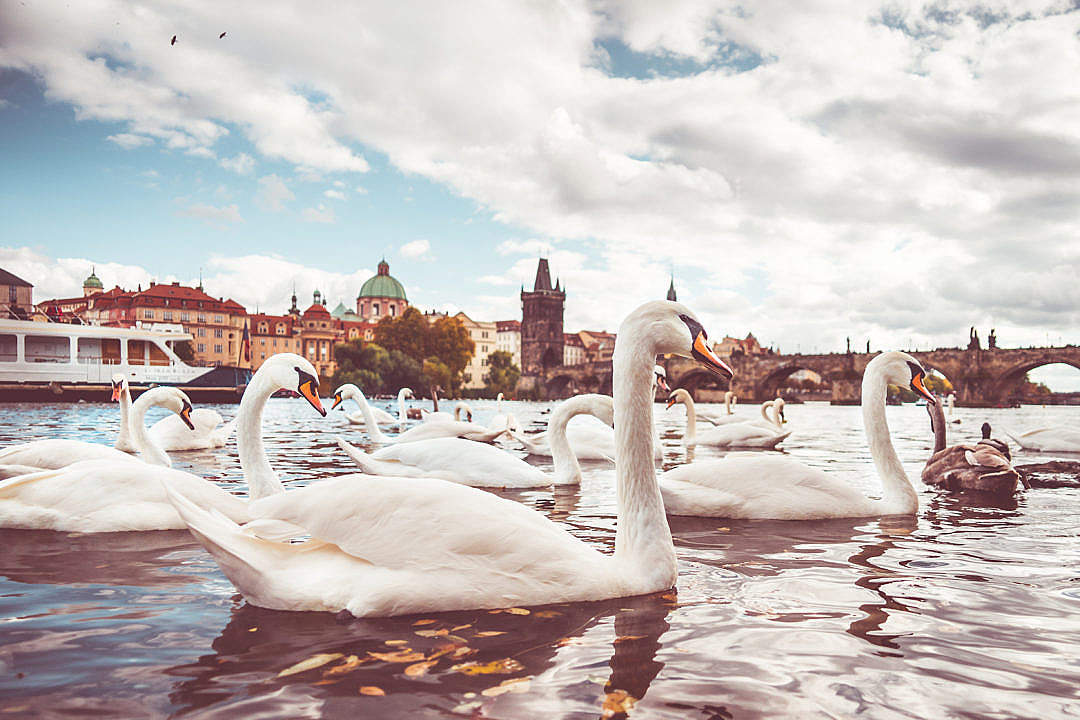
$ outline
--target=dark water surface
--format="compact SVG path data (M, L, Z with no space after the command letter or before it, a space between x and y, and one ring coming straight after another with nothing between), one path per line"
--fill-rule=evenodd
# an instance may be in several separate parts
M350 717L589 718L606 717L661 718L852 717L1074 717L1080 715L1080 489L1036 489L996 505L977 504L923 488L917 477L930 447L929 422L922 407L888 408L894 442L921 496L918 517L819 522L785 522L671 519L680 565L677 592L646 597L503 612L480 611L344 622L328 614L267 611L246 604L199 545L184 532L87 534L0 530L0 717ZM354 470L332 442L335 431L363 446L364 435L335 412L323 421L301 400L271 400L263 430L270 459L288 486ZM856 408L809 405L787 407L792 434L785 451L813 465L844 474L871 494L879 490ZM583 487L504 494L546 513L583 539L610 550L614 540L614 472L608 464L586 464ZM116 437L116 405L0 405L0 446L27 439L66 436L104 442ZM950 442L977 439L979 423L988 418L998 430L1080 422L1080 409L1027 407L1017 410L956 410L963 423L950 427ZM221 450L173 454L174 465L244 491L234 443ZM688 460L680 444L682 411L657 408L665 438L665 468ZM546 404L512 404L512 412L530 420L542 419ZM1018 464L1072 457L1015 451ZM494 406L477 402L477 421L486 422ZM305 659L318 667L281 674ZM699 448L697 458L719 454ZM235 405L220 408L231 419Z

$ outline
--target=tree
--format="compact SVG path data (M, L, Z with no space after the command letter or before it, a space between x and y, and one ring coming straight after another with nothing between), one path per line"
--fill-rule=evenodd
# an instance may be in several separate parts
M437 357L433 356L424 360L422 368L423 379L428 387L445 388L452 386L453 377L450 368Z
M953 386L949 380L936 372L930 371L924 377L924 386L933 393L941 395L945 395L954 391Z
M488 356L488 372L484 379L487 388L493 395L501 392L509 396L514 392L521 374L520 370L513 362L513 355L506 351L495 351Z
M462 373L472 357L476 347L463 324L457 318L441 317L431 323L417 308L409 307L400 316L383 318L375 328L375 342L392 353L396 351L415 362L415 369L410 363L408 371L416 373L412 377L425 376L424 365L430 358L436 361L447 371L446 379L437 384L443 387L455 390L460 386ZM438 372L442 377L442 368Z
M331 380L335 388L346 383L354 383L366 393L371 394L382 391L383 379L381 372L388 365L389 355L384 348L374 343L362 344L358 339L350 342L339 344L335 347L334 355L337 362L337 368Z

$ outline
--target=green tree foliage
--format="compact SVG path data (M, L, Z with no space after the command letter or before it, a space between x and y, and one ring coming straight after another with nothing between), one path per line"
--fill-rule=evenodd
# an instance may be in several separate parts
M954 392L953 386L949 380L940 374L933 372L928 372L924 377L924 386L933 393L941 395L945 395Z
M462 373L472 357L476 347L463 324L456 318L440 317L431 324L417 308L409 307L400 316L384 318L375 328L375 342L391 353L397 352L412 361L408 366L413 375L403 372L400 379L404 380L406 376L421 378L429 385L426 367L430 359L442 367L432 366L431 372L440 379L436 384L446 389L456 389L460 386ZM414 384L421 385L419 380L409 380Z
M437 357L432 356L424 360L422 367L422 376L427 387L447 388L452 386L453 379L453 375L449 367Z
M508 396L514 392L521 374L520 370L513 362L513 357L511 353L504 351L495 351L488 356L488 372L484 379L486 385L491 394L503 393Z
M388 350L376 343L363 344L358 340L335 346L335 355L338 367L332 379L335 388L344 383L354 383L365 393L371 395L378 393L397 393L401 387L420 388L424 387L420 363L398 350Z

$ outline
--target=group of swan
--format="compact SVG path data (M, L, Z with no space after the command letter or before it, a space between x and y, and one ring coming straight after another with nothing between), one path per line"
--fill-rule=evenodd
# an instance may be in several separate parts
M741 454L681 466L656 476L653 405L656 389L654 358L659 354L690 356L721 377L731 378L732 371L709 347L707 334L689 309L673 301L654 301L637 308L620 325L613 358L613 397L579 396L553 411L545 436L556 466L550 476L497 448L459 438L507 431L457 420L428 421L388 440L359 389L344 386L334 393L335 408L347 397L356 398L372 441L387 446L367 454L342 441L341 445L365 472L324 479L286 492L267 459L260 430L264 404L277 389L295 390L323 415L314 368L299 355L278 354L265 361L246 390L235 422L240 463L250 491L246 502L201 478L169 468L140 424L149 404L164 404L190 423L191 406L178 390L167 388L145 392L131 409L134 443L146 457L165 462L154 466L108 448L110 455L0 480L0 526L86 531L189 528L237 588L253 605L284 610L348 611L358 617L596 600L662 591L676 583L677 565L667 514L735 518L818 519L916 513L919 501L891 442L884 409L888 384L907 386L936 406L936 399L923 387L924 368L904 352L882 353L867 365L861 386L864 427L885 496L868 498L839 473L820 471L781 455ZM526 487L579 482L581 475L566 426L573 415L587 412L613 426L617 519L614 555L602 553L535 510L476 487ZM25 446L0 452L0 461L27 468L51 453ZM774 402L766 426L733 422L715 430L745 425L780 434L781 413ZM688 444L707 435L695 436L693 404L687 400Z
M682 441L685 446L706 445L723 448L740 448L773 449L790 435L791 431L784 431L782 415L783 399L766 401L761 407L762 422L744 419L739 422L726 422L717 427L706 430L699 434L697 430L697 410L690 394L682 388L673 391L668 400L668 409L679 402L686 406L686 428Z
M939 404L927 404L934 436L933 452L922 472L922 479L925 484L954 490L982 492L1007 495L1012 494L1016 489L1018 482L1025 482L1022 477L1011 465L1011 454L1006 443L990 438L990 426L985 422L982 427L983 439L974 444L946 446L945 416Z

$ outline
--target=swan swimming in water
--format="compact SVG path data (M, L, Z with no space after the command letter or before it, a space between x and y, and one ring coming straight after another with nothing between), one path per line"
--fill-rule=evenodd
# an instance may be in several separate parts
M0 481L0 527L85 532L110 532L182 529L187 527L166 496L165 484L234 521L246 522L248 503L213 483L188 473L135 461L120 452L125 459L89 460ZM261 435L261 415L267 399L279 389L295 390L325 416L317 395L317 379L311 363L296 355L280 354L270 357L257 371L245 391L238 415L238 448L251 499L256 499L285 491L265 456ZM190 404L182 391L168 386L145 391L135 403L136 410L145 397L178 413L190 411Z
M147 432L144 419L147 411L154 406L164 406L174 410L184 423L190 424L191 405L186 395L164 392L170 388L154 388L143 393L130 409L130 413L121 406L121 436L130 447L140 455L136 458L114 447L70 439L45 439L7 447L0 452L0 465L17 465L40 469L58 469L78 462L90 460L104 460L116 462L144 461L149 464L170 468L171 461L166 453ZM114 375L113 396L117 397L123 390L119 389ZM119 376L125 386L127 380ZM128 433L122 432L125 426Z
M934 437L934 447L921 475L923 483L955 491L973 491L1006 495L1013 495L1022 476L1012 467L1009 457L995 444L1001 441L989 440L989 426L984 423L984 439L975 444L946 447L945 416L940 403L926 404Z
M391 445L368 454L337 437L338 445L368 474L388 476L436 478L475 487L527 488L581 483L580 467L566 436L566 424L574 415L590 413L608 423L614 422L610 398L597 395L580 395L562 402L552 413L549 423L554 469L551 475L500 448L454 437L443 437Z
M616 464L618 521L613 555L599 551L534 509L476 488L429 478L392 478L355 474L319 482L251 504L254 520L241 526L207 510L180 489L169 494L191 530L250 604L279 610L348 612L362 617L598 600L657 592L673 587L677 574L676 555L656 480L652 452L651 371L656 353L690 355L726 378L732 371L709 349L705 331L687 308L675 302L655 300L630 313L619 329L613 358L618 460ZM290 540L301 535L311 538L300 544Z
M372 441L380 444L407 443L441 437L458 437L479 442L492 442L506 431L504 430L493 430L475 423L458 421L452 418L448 420L429 420L392 437L388 437L381 432L362 393L355 385L344 385L335 390L332 409L337 407L344 399L344 393L354 393L359 396L359 403L366 420L366 431ZM468 409L466 403L459 403L456 414L463 408Z
M862 379L862 414L870 451L885 493L881 499L868 498L836 472L825 472L781 455L741 454L680 466L661 475L660 483L667 512L674 515L752 519L807 520L915 514L918 509L918 498L892 445L885 413L885 402L888 385L907 386L931 403L938 402L923 386L924 369L914 358L903 352L887 352L879 355L868 363Z
M396 424L403 428L407 422L407 410L405 404L405 400L413 397L412 390L406 387L400 389L397 396L398 410L398 417L396 418L388 412L376 406L371 406L372 413L377 423L382 424ZM351 424L362 425L366 423L362 411L353 413L345 413L345 417ZM358 397L350 392L343 399L353 399L358 405L362 402L367 402L366 398L361 393ZM357 388L353 383L342 385L342 388Z
M1080 452L1080 430L1062 427L1044 427L1027 431L1022 433L1006 430L1005 434L1024 449L1045 452Z
M676 403L683 403L686 407L686 429L682 441L684 446L707 445L715 447L736 448L773 449L790 435L791 431L783 431L779 407L776 400L767 401L761 405L762 421L731 423L708 429L699 434L697 430L695 405L689 393L683 389L678 389L669 397L668 404L669 408ZM768 412L772 408L775 412L771 418Z
M194 429L189 428L178 415L170 415L160 420L149 428L148 435L158 447L167 452L223 447L235 430L235 420L225 424L220 414L214 410L202 408L192 410L189 417ZM132 403L129 384L125 375L116 373L112 378L112 401L120 403L121 417L121 430L114 447L125 452L138 452L131 438L132 430L129 426Z

